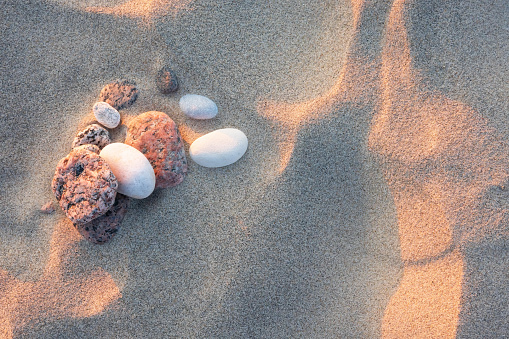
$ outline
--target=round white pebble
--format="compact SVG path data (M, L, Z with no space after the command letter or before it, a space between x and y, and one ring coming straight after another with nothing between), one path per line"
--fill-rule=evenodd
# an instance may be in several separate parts
M107 162L111 170L118 180L118 192L130 197L138 199L142 199L148 197L153 191L155 187L155 173L148 159L139 151L134 147L121 143L112 143L103 148L99 155Z
M93 107L93 112L95 117L99 123L108 128L113 128L117 127L120 122L120 115L118 111L112 106L105 102L96 102Z
M186 116L195 119L199 119L201 120L214 118L218 112L218 108L216 104L210 99L204 96L193 94L187 94L182 97L179 102L179 106Z
M232 128L226 128L217 130L202 136L194 141L191 145L189 151L191 158L198 164L205 167L221 167L229 165L239 160L246 152L248 145L248 140L245 134L240 130Z

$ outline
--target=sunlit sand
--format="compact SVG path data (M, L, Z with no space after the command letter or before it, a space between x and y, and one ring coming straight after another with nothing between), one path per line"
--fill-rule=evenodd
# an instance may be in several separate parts
M188 4L193 0L131 0L123 4L111 7L87 7L86 10L91 12L122 16L130 17L134 18L151 19L171 13L177 13L177 12L188 8Z

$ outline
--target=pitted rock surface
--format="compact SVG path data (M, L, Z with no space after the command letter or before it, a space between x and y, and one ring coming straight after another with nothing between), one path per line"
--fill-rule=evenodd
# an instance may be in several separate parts
M78 146L83 145L89 144L96 145L101 149L107 145L111 143L111 140L109 132L101 126L97 124L91 124L82 131L77 134L73 142L72 147L74 148Z
M179 130L175 123L169 116L162 112L152 111L141 114L129 123L125 141L125 143L137 149L145 155L150 162L154 170L156 178L156 188L164 188L176 186L183 181L188 168L183 142Z
M100 149L97 145L89 144L83 144L85 145L81 145L74 148L73 150L77 150L81 149L90 151L94 153L99 154L100 153Z
M134 81L124 80L117 80L117 81L106 85L100 92L100 101L106 102L117 110L131 106L137 98L138 94L138 90Z
M117 193L115 201L112 207L103 215L85 224L75 224L75 226L81 235L90 242L98 244L102 244L109 241L117 233L121 223L124 218L129 206L130 198L122 194Z
M156 77L156 86L161 93L166 94L177 91L179 85L178 80L176 74L173 70L166 66L165 65L158 73Z
M84 148L74 149L64 158L58 163L52 183L52 189L61 207L71 221L75 224L85 224L106 213L114 204L118 184L117 180L106 162L97 154Z

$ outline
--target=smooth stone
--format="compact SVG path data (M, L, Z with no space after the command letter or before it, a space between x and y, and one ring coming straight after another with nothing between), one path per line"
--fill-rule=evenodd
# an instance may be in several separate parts
M100 124L108 128L113 128L117 127L120 122L120 115L118 111L113 107L109 104L105 102L96 102L93 107L93 112L95 117Z
M153 191L155 187L155 176L153 168L147 158L139 151L134 147L121 143L111 143L104 148L99 155L102 158L107 162L118 181L118 192L130 197L138 199L142 199L148 197Z
M191 145L189 151L191 158L198 164L205 167L221 167L229 165L239 160L246 152L248 145L248 140L245 134L240 130L232 128L226 128L217 130L202 136L195 140Z
M179 106L186 116L195 119L199 119L201 120L214 118L218 112L218 108L216 104L210 99L204 96L193 94L187 94L182 97L179 102Z

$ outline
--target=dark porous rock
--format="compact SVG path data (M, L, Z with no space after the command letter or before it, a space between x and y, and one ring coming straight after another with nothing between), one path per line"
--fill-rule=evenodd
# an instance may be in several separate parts
M184 178L188 168L183 142L179 130L175 123L169 116L162 112L151 111L142 114L138 116L129 123L126 135L125 143L137 149L145 155L150 162L154 170L156 178L156 188L165 188L175 186L182 182Z
M117 192L115 201L112 207L103 215L85 224L75 224L75 226L81 235L90 242L98 244L102 244L109 241L117 232L129 206L130 198Z
M173 70L166 66L165 65L158 73L156 77L156 85L158 89L161 93L166 94L177 91L179 85L178 80L176 74Z
M118 183L116 178L107 163L97 154L84 148L80 147L72 150L65 158L59 160L52 183L52 189L59 204L70 220L75 224L85 224L106 213L114 204Z
M110 133L104 128L97 124L92 124L87 126L84 130L78 133L75 138L72 145L73 148L83 145L91 144L97 146L101 149L107 145L111 143Z
M41 207L41 211L46 214L51 214L55 211L55 207L52 201L49 201Z
M100 101L106 102L117 110L128 107L134 103L137 98L138 94L138 90L134 81L124 80L117 80L117 81L106 85L100 92Z

